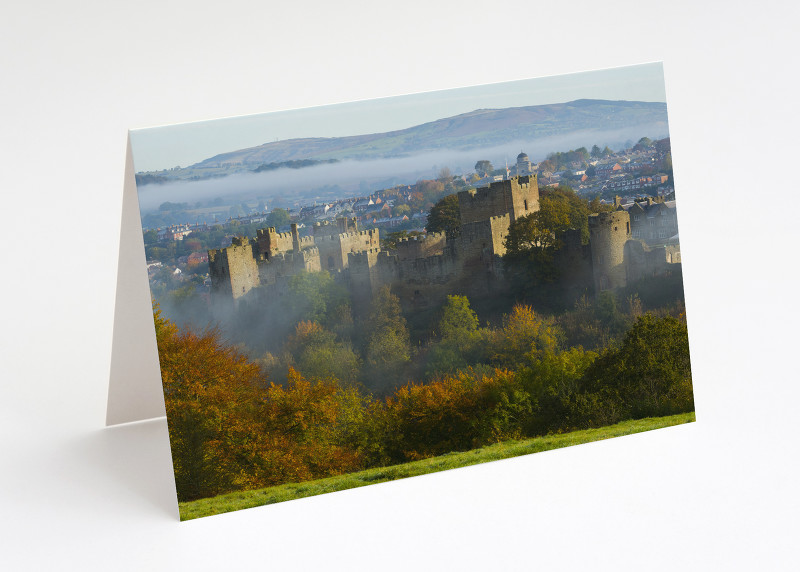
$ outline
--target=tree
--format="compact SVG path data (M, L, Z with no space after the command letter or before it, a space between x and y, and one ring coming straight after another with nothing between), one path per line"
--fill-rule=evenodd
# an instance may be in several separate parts
M437 180L445 184L451 181L453 177L452 173L448 167L445 166L438 170Z
M401 204L392 208L393 213L391 213L395 216L411 215L411 209L409 205L405 204Z
M319 272L305 272L292 276L289 282L290 290L287 305L294 319L298 320L308 320L326 323L329 316L334 312L337 307L348 303L347 291L340 285L334 282L333 277L326 271Z
M667 415L694 410L687 329L685 322L670 316L658 318L650 314L646 314L637 319L618 349L609 349L587 369L585 379L585 391L594 395L598 408L587 412L590 424L614 422L628 418L636 418Z
M448 239L452 239L460 235L461 224L460 211L457 194L451 194L438 201L430 210L426 226L427 232L445 232Z
M596 159L601 157L602 155L602 151L597 145L593 145L590 153L591 157Z
M357 379L360 366L359 359L349 343L337 341L335 333L326 330L316 322L301 321L297 326L294 335L289 338L285 348L294 356L297 367L304 376L318 379L333 378L346 385L354 384Z
M147 245L155 244L158 238L156 230L149 230L145 232L144 231L143 236L144 244Z
M406 322L402 315L399 298L392 294L388 286L383 286L373 298L369 315L365 324L366 340L364 382L367 387L378 390L385 390L391 388L401 379L406 366L411 358L410 337Z
M564 232L571 229L580 230L583 244L589 243L588 221L589 209L587 203L568 187L561 186L551 191L543 191L540 200L540 207L538 211L520 218L510 225L509 232L505 240L506 254L512 257L517 257L533 249L560 249Z
M558 251L562 248L566 232L573 230L579 232L583 245L588 243L588 221L589 209L586 201L577 196L570 188L562 186L552 190L543 189L540 198L540 207L539 211L517 219L510 226L505 241L506 252L504 257L510 264L504 264L506 275L517 295L525 299L535 294L540 303L563 303L569 294L567 289L553 289L561 275L561 267L558 263Z
M283 209L279 208L274 208L268 216L266 222L269 227L280 228L290 224L291 220L289 215L287 211Z
M189 331L179 331L176 326L161 316L160 308L154 304L154 319L178 498L183 501L219 494L237 486L236 478L238 474L237 460L242 453L233 434L253 430L253 426L248 424L250 407L256 400L257 391L265 384L259 368L234 349L223 344L217 331L211 330L199 334Z
M636 144L633 148L634 151L641 151L653 146L653 142L650 138L646 137L642 137Z
M479 361L482 353L481 334L478 328L479 323L477 315L470 307L468 297L457 296L447 296L447 300L442 309L442 316L438 323L437 332L440 338L438 342L433 344L429 353L426 371L428 378L438 374L453 373L459 370L463 370Z
M514 368L537 359L545 353L555 351L558 344L559 332L552 320L539 317L530 306L518 304L514 306L512 313L504 317L503 328L495 331L489 347L492 362L499 367L505 367Z
M494 169L490 161L488 160L478 160L475 165L475 171L482 176L485 176L493 171Z

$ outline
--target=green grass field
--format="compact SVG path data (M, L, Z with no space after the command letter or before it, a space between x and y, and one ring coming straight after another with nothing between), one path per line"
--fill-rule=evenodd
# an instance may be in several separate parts
M464 452L457 452L404 464L365 470L360 472L300 483L292 483L256 490L237 492L179 504L181 520L186 520L343 490L482 463L612 438L696 421L694 412L672 416L628 421L605 427L515 441L507 441Z

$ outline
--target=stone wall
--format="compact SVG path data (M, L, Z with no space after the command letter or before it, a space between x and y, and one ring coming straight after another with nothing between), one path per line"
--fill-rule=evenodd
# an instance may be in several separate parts
M438 233L431 233L414 237L404 238L397 242L396 255L400 260L409 260L442 254L446 246L446 236L443 231Z
M482 221L462 224L461 233L456 242L456 250L468 261L482 260L489 261L495 256L501 256L505 254L505 246L504 242L510 226L510 214L493 217Z

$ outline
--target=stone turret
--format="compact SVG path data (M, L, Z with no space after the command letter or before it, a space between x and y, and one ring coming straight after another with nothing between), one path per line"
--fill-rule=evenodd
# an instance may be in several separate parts
M593 273L596 293L609 289L627 286L627 280L625 262L625 244L631 237L629 213L623 210L612 212L589 215L589 226Z

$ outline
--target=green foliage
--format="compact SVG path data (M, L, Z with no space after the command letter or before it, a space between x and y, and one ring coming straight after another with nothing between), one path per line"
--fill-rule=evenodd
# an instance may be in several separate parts
M329 322L328 317L335 314L339 306L349 304L348 292L340 285L336 284L332 276L326 271L320 272L303 272L291 277L287 305L295 322L302 320L316 321L324 324Z
M594 299L590 299L584 296L577 301L571 311L566 312L559 317L558 323L565 335L567 346L579 346L595 350L599 350L614 344L619 340L630 327L635 319L641 311L641 303L636 296L632 295L621 304L615 294L610 291L604 291Z
M281 168L300 169L312 166L323 164L337 163L339 159L327 159L323 160L309 159L303 159L301 160L291 160L279 162L273 162L260 165L252 171L256 172L273 171Z
M540 165L540 170L555 172L563 170L568 170L576 166L588 163L590 156L585 147L565 152L557 152L548 154L546 159Z
M428 378L443 374L454 373L476 364L484 357L487 332L480 331L478 327L479 323L476 313L470 308L469 301L466 296L449 296L442 310L442 315L437 328L439 336L439 341L432 344L428 352L428 359L425 372Z
M534 299L533 292L540 288L549 284L554 284L560 279L560 269L556 262L557 252L563 247L565 232L573 230L579 232L582 244L587 244L589 237L588 222L589 204L568 187L561 186L552 190L542 190L540 198L540 209L536 212L518 219L511 224L505 240L506 253L504 259L509 262L505 266L506 274L516 295L521 298ZM555 299L560 295L555 293Z
M151 245L156 243L158 239L157 232L156 230L148 230L143 233L143 240L145 245Z
M474 311L470 308L467 296L448 296L447 301L443 309L443 314L439 324L439 333L443 339L460 339L473 336L477 331L479 323L478 318Z
M486 175L491 173L495 170L490 161L486 160L480 160L476 162L474 169L476 173L482 176L486 176Z
M589 425L606 424L609 420L664 415L693 410L688 338L686 324L680 320L669 316L658 318L649 313L638 318L619 348L606 350L586 372L585 381L586 400L578 405L577 411Z
M290 224L291 220L289 215L287 211L283 209L279 208L274 208L270 213L267 218L266 222L266 226L269 227L280 228Z
M334 333L326 330L315 322L307 322L303 321L297 325L295 335L287 341L287 350L293 355L297 369L304 376L318 379L333 378L345 385L353 385L357 380L360 368L360 360L349 342L339 341Z
M399 299L392 294L388 286L384 286L374 297L364 329L366 334L365 367L362 375L365 386L378 391L384 391L394 386L400 381L411 358L410 338L406 322L402 315Z
M550 248L558 250L563 244L563 235L567 230L575 229L580 231L582 243L587 245L589 237L588 222L589 204L568 187L562 187L551 190L542 190L540 198L540 207L538 211L520 218L511 224L505 243L507 255L517 257L535 249L541 250Z
M633 148L634 151L641 151L649 148L653 146L653 142L650 138L646 137L642 137L636 144Z
M460 235L461 223L460 210L457 195L453 194L445 197L435 204L430 210L426 226L427 232L445 232L448 239L454 238Z

